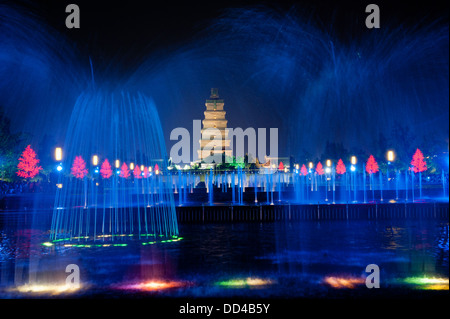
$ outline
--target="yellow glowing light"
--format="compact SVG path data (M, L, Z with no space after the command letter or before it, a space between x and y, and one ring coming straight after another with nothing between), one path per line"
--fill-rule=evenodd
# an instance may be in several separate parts
M331 167L332 162L330 162L332 161L328 159L326 162L326 166L329 167Z
M150 165L148 169L150 173L151 171L152 173L152 167Z
M314 164L311 162L309 164L309 168L312 169Z
M57 188L61 189L63 186L63 184L59 184L61 183L57 184L56 183Z
M299 164L295 164L295 167L298 171L299 167Z
M141 171L144 171L144 165L141 165L140 168Z
M448 283L446 284L432 284L423 286L422 289L431 290L449 290L449 285Z
M247 278L246 280L246 284L252 286L259 286L271 284L273 283L272 280L257 278Z
M55 150L55 160L57 161L61 161L62 159L62 148L58 147Z
M387 157L388 161L393 162L395 159L395 155L394 151L390 150L387 153Z
M345 288L352 289L359 285L363 284L366 281L362 278L354 278L350 277L346 278L340 277L335 277L329 276L331 277L326 277L324 280L325 283L334 288L338 289Z
M351 164L354 165L357 163L357 159L356 156L352 156L351 159Z
M117 159L115 162L115 166L116 168L120 168L120 161Z
M99 165L98 164L98 160L99 160L97 155L94 155L92 158L92 164L95 166Z
M134 163L130 163L129 167L132 171L134 168Z
M37 285L30 284L26 284L28 285L24 285L16 287L15 290L16 290L22 293L38 293L55 294L75 292L81 288L79 285L69 285L65 284L61 285L55 284L40 284L42 285L36 284Z

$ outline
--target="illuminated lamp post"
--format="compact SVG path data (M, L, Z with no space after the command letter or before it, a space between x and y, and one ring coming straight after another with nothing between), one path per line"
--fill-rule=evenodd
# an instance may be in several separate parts
M386 155L387 161L388 159L387 175L388 189L390 189L389 185L390 185L389 169L389 165L395 160L395 154L393 150L388 150L388 151Z
M99 173L99 169L98 165L99 161L99 157L97 155L93 155L92 160L92 164L94 167L94 173L97 174Z
M330 177L331 180L331 167L332 163L330 159L329 158L326 162L326 166L325 170L326 176L325 174L326 182L326 197L325 201L328 201L328 191L330 191L330 185L328 181ZM328 173L328 177L327 175Z
M312 175L310 176L311 182L311 191L315 190L314 189L313 182L312 170L314 166L313 162L309 162L308 166L309 168L309 173Z
M115 162L116 174L119 175L120 173L120 160L116 159Z
M63 152L61 147L57 147L56 149L55 147L54 157L56 162L58 162L57 166L56 167L57 172L60 173L63 169L62 162ZM58 188L62 188L63 185L60 182L58 177L58 181L56 185Z
M56 168L58 172L61 172L63 168L61 163L63 155L62 150L62 148L58 147L56 149L55 147L54 157L56 162L59 162Z

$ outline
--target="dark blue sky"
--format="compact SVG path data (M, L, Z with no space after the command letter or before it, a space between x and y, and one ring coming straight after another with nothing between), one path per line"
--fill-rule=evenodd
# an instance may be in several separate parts
M96 85L105 89L139 91L153 99L159 112L166 141L170 149L169 133L177 126L191 128L192 120L203 118L204 104L211 87L219 87L219 94L224 98L230 127L278 127L280 131L280 154L295 155L303 149L313 154L320 154L327 141L342 143L348 148L372 149L380 132L388 133L399 123L406 126L422 139L430 135L448 142L448 9L442 2L380 1L382 29L369 31L364 25L365 6L372 1L254 1L164 2L120 1L53 1L0 1L0 76L0 103L12 118L14 128L30 132L38 140L44 132L53 133L58 141L63 138L72 109L80 92L90 88L92 83L89 59L93 62ZM65 29L65 5L77 2L81 11L81 30Z

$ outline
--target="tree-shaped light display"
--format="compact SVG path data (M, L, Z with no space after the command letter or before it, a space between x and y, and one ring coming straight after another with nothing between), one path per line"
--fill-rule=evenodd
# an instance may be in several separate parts
M28 145L21 155L19 159L19 163L17 167L18 168L17 175L21 177L29 179L34 178L38 174L42 167L38 165L40 161L37 156L34 150Z
M148 167L144 167L143 176L144 178L148 178L149 176L149 171Z
M108 160L109 159L105 159L101 166L100 172L103 179L109 179L112 175L113 174L111 166Z
M336 173L341 175L345 173L346 173L346 169L345 165L342 160L343 159L339 159L336 166Z
M301 168L301 173L304 177L305 176L308 174L308 171L305 165L303 164Z
M120 173L120 177L124 178L126 179L130 177L130 171L126 163L124 162L121 167Z
M77 178L80 179L82 179L87 175L88 171L86 167L86 163L82 157L83 156L76 156L73 163L71 170L71 174Z
M316 167L316 169L315 169L317 174L319 175L323 175L324 173L323 165L322 165L320 161L319 161Z
M414 173L419 173L423 172L427 170L427 165L424 159L424 155L418 148L413 156L411 163Z
M280 161L280 163L278 167L278 170L283 171L284 170L284 166L283 162Z
M379 167L378 164L375 159L373 155L370 155L366 164L366 172L370 175L378 172L379 171Z
M142 173L138 165L136 165L133 171L134 178L141 179L142 177Z

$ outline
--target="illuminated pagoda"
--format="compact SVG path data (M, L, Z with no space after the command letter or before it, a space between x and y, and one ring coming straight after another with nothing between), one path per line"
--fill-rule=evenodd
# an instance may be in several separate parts
M232 156L232 151L230 147L230 141L226 130L227 126L227 121L225 118L226 113L224 110L224 99L219 99L218 88L212 88L210 98L206 100L205 107L206 105L206 111L204 112L205 118L202 122L203 126L201 133L200 148L198 151L198 156L201 161L208 157L220 155ZM213 133L206 130L209 128L213 128L220 131L222 138L215 140ZM208 149L204 150L205 146L209 146Z

